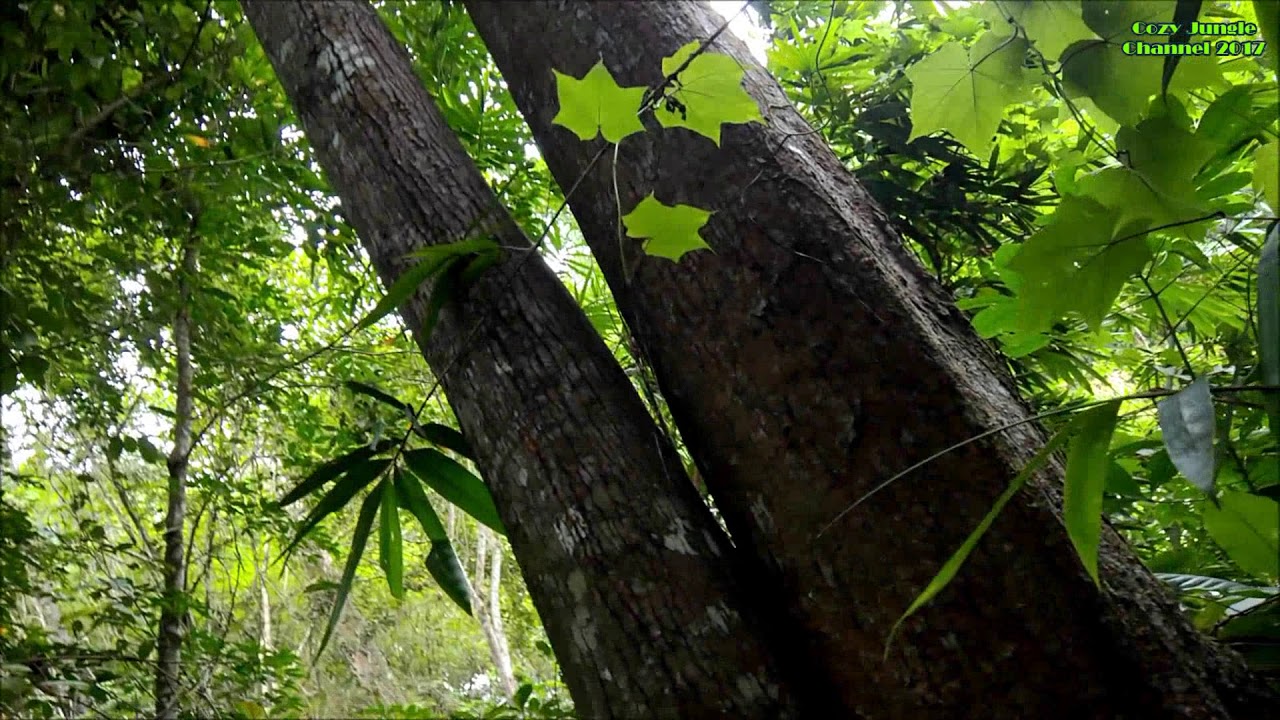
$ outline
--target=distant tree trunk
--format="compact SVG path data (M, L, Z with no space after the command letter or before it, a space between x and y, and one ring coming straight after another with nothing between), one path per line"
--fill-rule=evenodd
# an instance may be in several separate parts
M192 444L193 400L193 384L191 308L192 286L196 277L198 258L198 238L193 221L183 248L180 264L175 273L177 281L177 307L173 324L173 333L176 361L174 441L167 461L168 475L167 506L164 529L164 562L161 612L158 626L157 661L155 680L155 714L162 720L177 718L179 714L181 648L185 632L186 610L186 560L184 550L184 531L186 511L186 485Z
M511 660L510 647L501 613L501 579L504 553L501 541L494 537L494 546L490 561L488 608L489 617L495 640L494 646L495 660L499 675L508 696L514 695L517 687Z
M258 598L260 622L259 635L259 660L264 661L267 655L273 648L272 612L269 589L267 581L270 568L270 556L271 544L269 537L262 540L261 562L257 570ZM267 707L267 702L270 694L274 688L274 684L270 677L266 677L259 687L259 693L264 707Z
M466 6L528 122L549 167L562 188L586 178L569 203L631 329L652 366L680 430L738 545L747 549L786 597L791 622L840 694L847 712L879 718L969 717L1000 718L1256 718L1275 711L1274 699L1245 669L1239 657L1216 646L1191 627L1165 589L1108 530L1101 556L1102 588L1095 587L1076 556L1059 519L1060 466L1046 470L1013 501L949 589L905 626L884 658L888 630L1044 440L1036 426L1024 425L952 453L888 488L818 537L836 514L898 471L966 438L1029 415L1005 371L939 287L900 244L885 217L739 41L724 33L710 50L732 54L748 72L744 83L769 123L724 126L721 147L684 129L657 130L623 140L617 161L588 166L601 147L551 123L559 108L553 70L580 78L601 58L621 86L658 86L662 59L693 40L709 39L722 22L706 5L686 2L468 2ZM641 255L637 241L618 242L618 219L652 191L664 203L685 203L716 211L701 234L715 252L695 252L677 263Z
M511 664L509 645L504 632L500 611L500 591L502 548L486 527L478 526L477 533L475 588L480 595L480 602L472 604L486 640L499 684L505 697L511 698L517 688Z
M414 74L407 54L366 3L273 2L245 0L243 6L298 113L311 144L384 283L389 285L412 265L406 254L425 246L460 240L478 225L510 252L460 297L447 305L429 340L420 334L428 295L422 289L400 310L446 393L474 450L580 713L587 718L733 717L770 718L794 716L794 697L778 676L777 663L753 628L765 626L751 606L757 590L734 571L730 545L684 474L675 448L658 430L633 388L592 326L491 192Z

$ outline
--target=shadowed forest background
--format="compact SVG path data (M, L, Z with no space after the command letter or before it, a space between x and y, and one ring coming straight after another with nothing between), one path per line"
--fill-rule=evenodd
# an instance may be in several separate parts
M966 717L988 697L990 717L1032 717L1058 706L1071 717L1256 717L1280 692L1280 63L1280 3L1272 0L739 2L700 3L287 2L31 0L0 8L0 717ZM1228 44L1218 54L1135 58L1121 49L1134 42ZM1158 37L1135 28L1197 20L1235 35Z

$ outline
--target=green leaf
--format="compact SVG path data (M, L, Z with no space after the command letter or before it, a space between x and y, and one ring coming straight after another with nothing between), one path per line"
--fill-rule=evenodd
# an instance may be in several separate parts
M1280 504L1269 498L1244 492L1227 492L1220 497L1217 504L1206 505L1203 517L1205 528L1213 539L1242 570L1267 578L1272 583L1280 577Z
M17 388L19 380L18 367L16 363L11 363L0 360L0 397L8 395Z
M394 310L416 292L420 285L443 268L446 260L423 260L400 275L374 307L355 327L357 331L369 327Z
M362 463L378 451L378 448L361 447L342 456L322 464L296 486L282 497L278 503L281 507L285 507L310 494L331 480L343 474L356 465Z
M984 3L981 8L991 19L995 31L995 24L1009 18L1022 27L1027 37L1049 61L1057 60L1064 49L1076 41L1095 38L1094 32L1083 22L1081 15L1081 4L1079 0L1005 0L997 3Z
M700 249L710 249L699 233L712 213L690 205L667 206L659 201L651 193L636 205L634 209L622 218L628 237L649 239L644 243L644 251L650 255L678 261L685 253Z
M963 564L1007 504L1025 484L1029 478L1043 466L1052 454L1068 440L1070 426L1059 431L1035 454L1012 480L1007 488L998 498L979 524L898 619L890 630L885 649L886 657L893 639L903 623L917 611L940 593L956 575Z
M1075 43L1064 52L1061 59L1064 83L1069 94L1088 96L1099 109L1121 124L1134 126L1145 114L1150 98L1161 91L1163 65L1154 58L1136 58L1123 53L1124 43L1132 41L1161 42L1164 38L1134 34L1134 23L1167 23L1173 20L1176 8L1173 0L1127 0L1123 2L1099 2L1095 0L1082 3L1082 19L1102 40ZM1180 78L1187 73L1187 64L1199 58L1184 58L1184 69L1174 80L1174 85L1181 85ZM1203 67L1216 72L1216 62Z
M409 404L401 401L393 396L371 385L352 380L347 380L343 382L347 388L355 392L377 400L401 411L412 414L413 410Z
M949 42L905 71L912 84L911 103L912 132L907 141L939 131L947 131L977 157L987 157L1007 105L1029 98L1030 90L1022 65L1028 43L1020 38L991 31L983 35L967 52L958 41Z
M608 142L616 144L630 134L643 132L644 128L638 116L646 89L642 86L624 88L619 86L601 59L580 80L553 70L556 79L559 110L552 122L573 131L583 142L592 140L601 134Z
M318 503L303 521L295 536L284 550L281 556L288 556L300 541L327 516L343 508L358 492L367 487L380 476L391 462L386 457L361 462L350 469L342 479L338 481Z
M501 253L495 250L478 253L461 268L459 275L459 289L467 289L482 275L484 271L496 264L501 257Z
M354 580L354 576L366 546L374 518L379 508L380 493L369 493L362 505L352 535L352 541L347 560L337 589L333 606L321 641L314 657L319 658L325 648L340 617Z
M1202 376L1178 393L1157 403L1157 413L1165 447L1175 467L1192 483L1206 493L1213 494L1215 481L1214 444L1215 423L1213 402L1208 380Z
M409 256L423 258L423 261L401 274L375 306L355 327L356 331L369 327L403 303L414 294L420 285L434 275L450 266L452 260L475 253L498 250L498 246L493 240L486 238L474 238L451 243L432 246L415 251Z
M319 580L308 585L301 591L305 594L335 590L339 587L338 583L331 581Z
M452 600L469 615L473 614L470 596L470 586L452 545L447 541L434 541L426 561L426 566L429 572L448 596Z
M1092 327L1099 327L1126 282L1146 264L1152 254L1143 236L1131 237L1130 227L1119 228L1117 212L1089 198L1066 196L1053 216L1050 224L1038 231L1022 245L1018 253L1009 263L1009 268L1021 275L1022 283L1017 297L1020 305L1018 319L1021 331L1028 333L1043 331L1069 311L1078 311Z
M431 505L417 477L411 473L407 474L397 472L394 476L394 480L400 505L417 518L424 532L431 541L444 541L448 540L446 529Z
M443 424L431 422L424 425L415 426L415 432L421 437L439 447L447 449L474 462L475 458L472 449L462 433L458 430Z
M1070 97L1087 96L1098 109L1120 124L1131 125L1140 121L1148 105L1149 98L1159 91L1161 68L1158 62L1126 55L1121 50L1122 45L1101 40L1086 40L1071 45L1062 54L1062 71L1065 89ZM1085 7L1096 4L1112 5L1111 3L1085 3Z
M1131 226L1129 232L1137 232L1156 226L1184 223L1161 232L1195 243L1202 239L1211 219L1191 223L1197 218L1208 215L1208 209L1199 203L1190 180L1167 180L1155 185L1138 171L1125 167L1109 167L1083 176L1078 180L1076 193L1116 212L1116 226Z
M113 436L109 438L106 452L108 457L112 460L118 460L124 449L123 442L119 436Z
M517 690L513 698L513 704L518 708L524 708L532 693L534 687L529 683L523 683Z
M721 53L704 52L693 58L676 79L676 88L668 94L683 105L683 112L677 107L674 111L661 104L654 111L655 116L664 127L683 127L709 138L719 146L722 123L764 122L757 103L741 86L745 71L733 57ZM662 61L663 76L670 77L700 46L701 42L695 40L687 44Z
M137 449L144 461L153 464L163 464L167 461L164 455L147 437L140 437L136 439Z
M1280 224L1273 224L1260 253L1257 272L1258 320L1258 341L1262 382L1266 385L1280 386ZM1265 403L1269 418L1269 426L1273 438L1280 442L1280 392L1274 391L1268 392Z
M461 258L455 258L450 261L432 288L422 322L421 333L423 338L430 338L441 311L446 303L452 300L458 287L460 276L469 262Z
M1275 140L1259 147L1254 155L1255 165L1253 177L1253 186L1262 196L1268 205L1274 211L1280 214L1280 140ZM1275 55L1280 55L1280 48L1276 49Z
M1122 127L1116 137L1119 152L1128 154L1130 168L1164 196L1194 204L1192 180L1217 149L1216 144L1180 126L1172 116L1167 114L1145 120L1135 127ZM1170 152L1168 148L1178 148L1178 152Z
M1084 565L1095 583L1099 582L1097 563L1101 529L1102 502L1110 464L1108 449L1115 426L1120 401L1112 401L1085 411L1072 420L1072 425L1075 432L1068 449L1065 479L1063 516L1066 530Z
M399 504L396 491L396 483L383 479L376 491L381 499L379 538L380 546L379 563L387 579L390 592L393 598L402 599L404 595L403 578L403 552L401 531L398 514Z
M505 530L499 517L491 495L481 479L452 459L435 449L419 449L404 453L406 465L420 479L447 500L496 532L505 535Z
M40 383L50 366L50 362L45 358L38 355L30 354L24 354L18 361L18 367L26 381L35 384Z

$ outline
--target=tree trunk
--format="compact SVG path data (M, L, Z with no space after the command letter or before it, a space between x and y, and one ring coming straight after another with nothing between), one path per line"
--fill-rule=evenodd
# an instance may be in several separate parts
M167 460L168 476L167 506L163 537L164 542L162 602L158 630L155 682L155 714L162 720L177 718L179 714L181 648L185 632L186 606L186 560L184 550L184 530L186 511L186 484L192 447L193 397L194 372L191 357L192 333L190 307L198 260L198 240L193 219L187 240L184 244L180 266L176 269L178 296L173 328L176 363L174 441Z
M511 698L517 689L511 664L509 646L503 630L500 612L500 580L502 547L492 536L492 531L483 526L477 526L475 581L473 585L479 597L473 608L486 640L496 675L496 680L505 698Z
M588 321L487 187L412 70L408 56L368 4L247 1L242 4L291 100L316 154L383 282L389 285L412 265L406 254L421 247L460 240L480 221L508 255L445 308L429 340L419 332L428 307L424 288L401 307L401 314L443 385L489 485L531 593L562 666L579 713L589 718L730 717L793 717L794 698L778 677L776 662L752 628L763 625L750 607L753 591L732 570L731 547L688 482L672 444L657 429L628 380Z
M725 125L721 147L684 129L655 130L623 140L617 162L588 167L603 141L584 142L551 121L559 109L553 70L580 78L601 58L620 86L656 86L662 81L661 60L694 39L708 39L723 22L704 5L685 2L465 2L528 123L557 182L567 188L587 175L569 204L657 378L684 438L735 539L785 595L792 625L825 669L848 711L876 718L968 717L1015 718L1259 718L1272 699L1236 656L1213 645L1186 621L1165 589L1108 530L1101 556L1102 588L1095 587L1079 561L1060 521L1060 465L1045 470L1014 499L944 594L908 622L884 657L891 625L980 520L1044 439L1036 426L1026 424L958 450L891 486L820 535L836 514L898 471L966 438L1029 415L1006 372L941 290L901 245L884 216L739 40L723 33L710 50L732 54L747 71L743 86L757 101L769 124ZM619 242L618 219L652 191L663 203L685 203L715 211L701 235L715 252L694 252L678 262L641 256L638 241Z
M501 613L501 580L503 556L503 547L501 541L494 537L488 580L488 617L494 640L491 645L498 674L507 697L513 696L517 688L511 660L510 648ZM487 534L492 534L486 527L480 529Z

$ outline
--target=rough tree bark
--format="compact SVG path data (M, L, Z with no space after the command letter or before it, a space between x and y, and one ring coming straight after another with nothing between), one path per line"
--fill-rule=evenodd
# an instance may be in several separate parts
M1044 438L1036 426L1021 426L950 454L888 488L819 536L836 514L886 478L952 444L1029 414L1000 363L974 335L965 318L901 245L884 216L740 42L724 33L711 49L731 54L748 70L744 83L769 123L725 126L720 147L683 129L657 130L623 140L618 161L586 169L600 147L550 123L559 109L552 69L579 78L601 58L621 86L659 85L662 59L692 40L709 38L723 22L704 5L686 2L499 2L467 0L466 4L561 187L588 176L569 204L657 378L682 434L737 543L749 550L785 594L791 619L852 713L878 718L966 717L1177 718L1260 717L1272 699L1236 656L1213 645L1187 622L1165 589L1141 566L1114 533L1107 532L1100 562L1104 586L1096 588L1078 560L1059 520L1060 466L1044 471L1013 501L946 593L907 623L885 658L889 627L973 528ZM716 211L702 235L715 252L693 252L678 263L640 255L638 243L627 239L625 266L618 238L618 218L652 190L665 203L685 203ZM615 207L614 177L623 207Z
M670 441L660 434L629 382L589 323L492 194L413 72L407 54L367 4L246 1L242 5L290 97L312 146L384 283L390 284L413 263L405 254L424 246L461 240L480 220L488 235L513 252L446 307L428 341L418 332L427 311L425 289L403 305L401 313L445 389L494 497L521 568L583 718L721 717L794 717L794 699L777 674L775 659L755 633L748 586L733 572L728 541L691 487Z
M184 533L186 510L186 487L193 436L192 428L194 407L193 394L194 371L191 357L192 339L191 300L198 264L198 237L194 220L183 248L179 267L175 270L178 294L173 330L176 364L174 440L167 462L168 474L167 505L164 528L163 581L161 611L158 625L157 654L154 689L156 717L162 720L170 720L179 717L181 649L185 633L186 605L185 601L187 564L184 549Z

